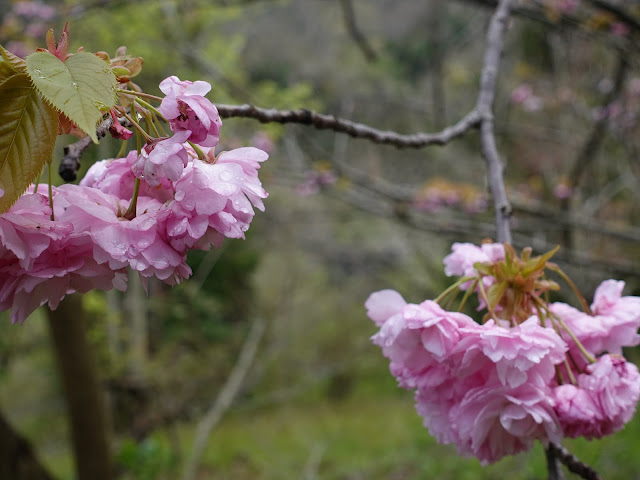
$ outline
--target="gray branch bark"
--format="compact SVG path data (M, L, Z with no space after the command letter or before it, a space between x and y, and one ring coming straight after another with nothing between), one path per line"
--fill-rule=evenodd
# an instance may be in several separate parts
M239 117L256 119L262 123L296 123L311 126L322 130L326 129L350 135L351 137L367 139L375 143L392 145L399 148L421 148L431 145L445 145L454 139L461 136L479 124L480 117L477 111L473 110L466 115L457 123L435 133L425 133L403 134L386 130L380 130L364 124L358 123L331 115L322 114L305 109L289 110L266 109L247 104L238 106L232 105L216 104L218 111L222 118Z
M492 18L489 29L482 71L481 82L476 109L481 117L481 138L483 155L487 165L487 172L489 184L493 196L496 219L496 225L497 241L511 243L511 232L510 227L511 207L507 197L504 179L504 166L498 152L495 139L493 115L493 106L500 62L500 58L504 47L504 37L509 17L512 0L502 0Z

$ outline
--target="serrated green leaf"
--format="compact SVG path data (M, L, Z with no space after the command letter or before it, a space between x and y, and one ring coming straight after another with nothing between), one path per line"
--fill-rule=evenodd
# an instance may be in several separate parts
M40 93L48 102L74 122L97 143L96 126L102 117L104 108L111 108L115 104L117 83L111 67L103 60L88 52L82 52L73 55L63 62L55 56L48 52L36 52L26 58L27 70L34 84Z
M0 84L12 76L19 73L26 73L26 61L6 50L0 45Z
M41 171L44 165L51 157L58 131L58 113L41 97L33 86L27 73L12 75L0 84L0 188L5 192L0 199L0 213L5 212L26 189Z

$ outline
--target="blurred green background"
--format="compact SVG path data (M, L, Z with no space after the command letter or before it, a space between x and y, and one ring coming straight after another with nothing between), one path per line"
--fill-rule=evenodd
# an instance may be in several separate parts
M245 241L226 241L220 250L190 254L193 278L174 288L150 281L147 295L132 276L128 294L92 292L82 298L90 317L90 336L109 401L119 479L178 479L191 448L197 426L230 374L251 324L259 318L267 327L254 361L232 405L212 432L197 478L262 479L538 479L547 476L542 446L489 467L457 456L453 447L436 445L413 410L412 393L398 389L378 348L369 343L375 327L366 317L363 303L372 291L394 287L411 303L434 297L448 285L441 264L453 241L479 242L492 231L493 214L487 209L487 189L478 138L473 133L450 145L415 151L401 150L303 126L263 125L251 120L226 119L218 151L249 145L267 149L271 156L259 175L269 195L264 213L258 212ZM359 45L348 26L345 2L313 0L163 1L9 2L0 15L0 44L22 55L44 45L44 32L53 26L57 36L69 18L72 49L114 52L121 45L145 60L143 72L136 80L146 92L158 94L158 82L170 75L211 82L213 103L252 104L264 107L313 109L399 132L436 131L460 118L475 105L486 28L491 11L472 1L354 2L357 24L368 46ZM533 246L538 252L561 242L566 248L560 260L589 298L597 284L612 275L627 281L626 294L637 293L639 253L633 225L637 222L637 121L640 89L636 51L631 52L623 84L613 101L607 97L615 88L616 57L611 42L612 21L585 7L575 13L580 22L566 27L546 1L544 22L515 17L509 33L496 104L496 124L501 153L508 159L507 178L515 209L516 244ZM43 462L60 480L73 478L64 406L42 311L38 311L22 325L11 325L6 312L0 315L0 409L33 444ZM640 419L636 418L620 433L600 441L566 441L566 445L605 478L640 478ZM594 152L589 152L589 172L578 182L571 175L600 118L597 109L615 102L624 112L611 117ZM83 155L83 170L97 160L115 156L120 145L107 139ZM575 201L568 211L562 186L570 187ZM57 158L72 138L60 139ZM593 225L606 225L609 231L594 232ZM526 100L515 98L518 87Z

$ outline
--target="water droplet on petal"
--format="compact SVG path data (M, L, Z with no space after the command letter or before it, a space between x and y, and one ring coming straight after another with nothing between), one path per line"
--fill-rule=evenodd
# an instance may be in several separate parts
M220 174L220 180L229 182L233 177L233 174L230 172L226 170L223 170Z

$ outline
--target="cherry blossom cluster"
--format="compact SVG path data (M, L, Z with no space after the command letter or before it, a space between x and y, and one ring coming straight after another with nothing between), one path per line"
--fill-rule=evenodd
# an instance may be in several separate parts
M301 196L306 197L314 195L327 188L335 184L338 180L338 176L336 172L331 169L324 168L319 170L309 170L305 175L305 181L296 186L296 193Z
M168 284L176 284L192 274L185 257L189 249L208 250L212 245L218 248L224 238L243 238L254 216L254 207L264 211L262 200L268 196L258 177L258 168L269 156L257 148L247 147L214 154L222 123L214 105L203 96L211 89L209 83L182 81L173 75L159 85L165 96L157 110L169 124L174 135L164 138L148 138L142 149L130 151L126 157L101 161L93 165L79 184L51 187L50 196L46 186L33 187L0 217L0 310L12 309L12 321L21 322L40 305L48 304L54 310L66 294L93 290L126 289L126 268L138 272L143 281L153 276ZM125 139L132 134L114 119L114 136Z
M395 290L383 290L372 294L365 303L369 316L380 329L372 338L390 361L390 369L401 387L414 391L417 410L432 435L441 443L454 444L462 455L476 457L485 464L531 448L535 440L558 442L564 437L598 438L620 430L633 416L640 394L640 377L637 367L622 357L622 347L640 345L640 298L621 295L625 283L608 279L597 288L591 308L582 311L563 303L545 303L545 290L556 290L558 285L541 274L546 269L558 270L548 259L551 255L531 258L528 250L518 257L509 245L456 243L444 261L446 274L460 279L437 299L411 305ZM459 311L449 311L440 306L450 304L457 292L465 292L461 307L471 296L478 296L479 311L486 311L481 324Z
M486 211L487 205L487 196L478 190L472 185L465 183L457 183L446 180L440 178L436 178L428 182L414 197L412 201L412 207L423 212L432 213L448 208L459 208L467 214L476 214Z
M6 49L23 58L34 50L29 44L29 40L34 40L39 39L44 35L47 30L47 24L56 19L58 13L54 7L41 1L18 1L16 2L10 2L5 7L0 25L4 38L19 38L19 34L23 34L28 43L16 40L11 40L5 45Z

